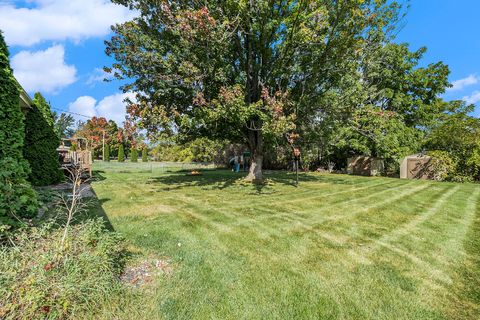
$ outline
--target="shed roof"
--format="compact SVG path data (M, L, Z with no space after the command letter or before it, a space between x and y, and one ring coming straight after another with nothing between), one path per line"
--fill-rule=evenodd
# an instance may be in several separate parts
M404 158L410 159L415 158L430 158L430 156L424 153L417 153L415 154L409 155Z

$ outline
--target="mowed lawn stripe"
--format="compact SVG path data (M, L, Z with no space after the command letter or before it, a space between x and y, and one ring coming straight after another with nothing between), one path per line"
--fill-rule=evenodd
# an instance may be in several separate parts
M443 207L448 199L459 190L459 186L456 186L441 193L440 197L434 200L430 208L426 210L415 215L411 220L404 224L400 225L391 232L384 235L380 238L376 240L365 248L365 250L376 250L380 246L386 246L390 243L395 241L399 239L400 237L409 235L412 231L415 228L435 214Z
M472 220L466 231L466 235L461 248L461 252L463 256L462 262L452 266L456 272L451 286L449 303L444 305L445 313L452 319L478 319L480 314L480 200L478 195L480 195L480 188L476 187L477 200L468 203L468 211L472 216Z
M355 197L350 194L350 199L340 200L336 200L332 203L319 204L309 208L299 208L297 209L300 214L296 215L296 221L301 222L308 226L313 227L331 221L338 221L344 219L352 219L358 214L376 208L381 208L389 206L392 202L401 200L413 194L429 187L426 183L412 187L408 184L403 184L396 188L391 188L373 193Z
M407 211L401 207L405 202L414 203L416 208L426 207L433 201L447 190L447 188L438 188L430 186L425 188L419 192L414 189L411 194L407 195L408 199L404 201L398 201L398 198L390 198L383 202L373 202L374 205L362 207L356 211L354 209L350 210L355 215L346 214L314 226L306 226L310 231L325 235L328 234L331 239L336 239L335 243L339 245L344 245L347 243L352 243L364 245L381 237L415 218L415 214L409 210ZM300 225L297 222L296 227Z
M431 262L422 261L422 255L416 255L415 253L419 243L424 239L413 236L413 230L421 226L421 222L434 215L442 212L443 206L448 199L459 190L458 186L441 192L438 197L431 198L433 205L426 210L415 215L411 215L411 219L388 232L379 238L371 237L366 241L365 245L359 248L351 249L348 252L348 256L353 257L364 263L368 263L378 258L371 256L377 251L382 251L383 255L397 254L402 255L409 259L414 265L417 264L417 267L426 267L429 274L435 276L439 279L444 279L446 275L436 268L431 266ZM409 251L402 247L406 243L410 243L412 247ZM392 252L388 253L382 248ZM429 248L434 253L433 248Z
M295 207L295 210L291 210L288 206L275 210L264 208L257 209L249 205L242 209L231 208L226 201L221 207L214 207L206 201L201 202L197 199L185 196L181 196L176 199L182 206L182 208L188 208L188 216L193 215L207 224L210 221L213 227L215 224L220 232L232 232L233 229L216 223L217 221L224 222L233 221L233 227L250 227L262 233L267 233L279 235L283 232L282 228L276 226L275 221L280 220L280 223L287 222L294 220L296 221L309 220L301 216L308 211ZM351 205L351 202L357 202L366 199L378 197L383 197L383 193L397 193L394 197L388 197L387 200L379 201L375 201L376 205L385 205L386 202L393 201L395 197L403 197L419 189L428 187L425 185L420 185L415 188L407 190L407 193L403 192L398 193L410 183L403 183L399 185L402 189L396 189L390 188L379 191L375 191L370 194L365 194L361 197L354 197L349 200L330 198L334 199L334 203L326 202L320 208L324 210L332 207L334 211L343 210ZM326 221L330 219L318 213L318 208L314 208L313 214ZM203 218L192 212L195 210L209 216L209 218ZM352 193L347 194L352 198ZM338 216L332 219L338 219ZM268 215L263 214L268 212Z
M363 186L345 189L344 187L339 191L332 191L327 188L326 192L322 192L319 189L315 195L305 196L300 195L292 199L288 199L277 197L270 197L271 202L268 207L261 206L261 210L266 210L266 212L274 212L289 210L296 208L301 208L301 206L305 206L309 207L313 203L318 203L320 199L328 198L320 203L322 204L329 203L331 201L336 203L346 201L343 196L354 199L360 197L355 197L355 194L359 193L362 195L375 192L378 188L380 193L387 192L392 188L396 188L404 185L406 183L398 183L398 181L392 180L388 181L383 181L379 183L373 183L373 181ZM249 207L255 207L259 202L248 202ZM290 192L295 193L295 189Z

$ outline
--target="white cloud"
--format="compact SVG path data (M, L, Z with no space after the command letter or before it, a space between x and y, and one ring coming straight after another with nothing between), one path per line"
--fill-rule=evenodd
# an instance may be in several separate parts
M461 90L470 85L472 85L477 84L480 80L477 76L472 74L465 78L457 80L452 82L452 87L446 90L453 91Z
M64 60L65 56L65 51L63 45L55 45L45 50L33 52L29 51L22 51L11 58L11 65L14 71L14 75L27 92L40 91L46 93L56 92L60 89L69 85L76 81L76 68L71 65L67 65Z
M475 91L469 96L465 96L461 99L463 100L468 104L477 104L475 103L480 102L480 91Z
M80 114L78 115L72 115L78 120L80 120L84 121L89 120L85 117L79 116L80 115L91 117L96 116L96 99L90 96L82 96L78 98L73 102L68 105L68 110L73 113Z
M134 15L134 12L125 7L112 3L108 0L30 0L35 5L31 8L17 8L11 2L4 3L0 3L0 28L4 31L7 44L12 45L30 46L45 41L51 40L55 41L66 40L72 40L76 42L92 37L102 37L110 33L110 25L131 19Z
M78 98L73 102L68 105L68 110L71 112L76 113L90 117L96 116L99 117L104 117L108 120L114 120L119 126L125 121L126 111L126 104L123 100L129 97L133 102L136 96L132 93L119 93L113 95L107 96L97 103L97 100L90 96L82 96ZM79 120L85 121L87 118L73 115Z
M95 68L93 72L90 75L86 82L87 85L94 87L96 82L103 82L105 78L106 79L111 80L114 78L112 73L105 72L102 68Z
M120 93L114 95L108 96L103 99L98 103L97 108L97 113L105 117L110 120L114 120L117 124L121 124L125 120L126 110L126 103L122 101L128 98L134 100L135 95L132 93Z

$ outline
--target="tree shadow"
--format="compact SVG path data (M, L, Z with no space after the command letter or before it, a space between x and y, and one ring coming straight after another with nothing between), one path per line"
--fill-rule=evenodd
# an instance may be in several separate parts
M107 229L111 231L115 231L112 224L107 215L103 207L104 203L111 200L109 198L105 198L99 199L95 191L89 182L90 187L90 191L91 197L87 198L89 202L87 210L87 214L83 215L81 220L77 221L77 223L88 219L97 218L101 218L104 222ZM103 181L107 179L104 175L105 171L99 170L95 170L90 181L90 182L97 181Z
M66 221L66 214L62 208L63 204L62 198L68 197L72 190L67 188L58 189L54 188L57 186L44 187L42 192L47 195L42 199L47 209L44 215L36 218L36 223L41 224L50 221L54 222L53 226L56 227L62 228ZM115 231L103 207L104 203L111 199L105 198L99 199L96 193L89 183L85 184L89 186L87 193L82 199L84 206L74 217L71 223L72 225L81 224L87 220L100 218L104 223L106 230ZM92 180L100 181L106 179L101 174L97 174Z
M93 181L102 181L106 179L106 178L103 174L106 172L102 170L95 170L94 172L93 170L92 176L90 180Z
M99 199L97 195L93 189L91 191L94 196L90 197L87 209L86 214L81 215L75 220L75 224L84 222L89 219L99 218L103 220L106 228L111 231L115 231L114 228L105 211L103 208L104 203L110 200L109 198L105 198Z
M244 179L245 175L241 174L237 174L223 170L221 171L209 169L207 170L202 170L200 175L193 175L185 170L182 170L173 172L169 172L163 175L155 177L151 177L147 182L149 184L155 184L164 185L159 190L166 191L177 190L189 187L202 187L210 189L217 189L222 190L231 187Z
M334 184L342 184L349 185L358 183L357 179L352 180L350 176L331 174L315 174L299 173L298 178L298 186L296 182L296 174L292 172L278 171L266 171L264 175L264 181L261 183L252 183L244 180L247 174L246 172L236 173L227 170L210 169L206 170L202 170L200 175L192 175L184 171L170 172L161 176L151 177L146 183L160 186L158 191L171 191L191 187L199 187L208 190L223 190L231 188L237 188L240 186L253 186L254 192L250 193L255 195L270 194L275 192L273 185L280 184L297 188L302 188L302 183L309 182L326 182Z

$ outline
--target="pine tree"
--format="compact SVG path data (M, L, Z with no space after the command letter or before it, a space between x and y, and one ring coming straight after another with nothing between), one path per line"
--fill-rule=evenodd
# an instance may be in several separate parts
M35 216L38 207L36 194L26 180L29 170L28 162L23 158L24 130L24 117L19 102L19 88L11 70L9 60L9 52L1 31L0 32L0 225L14 225L18 223L17 217L23 217L30 218Z
M24 154L30 165L31 169L29 176L29 181L34 185L41 186L54 184L60 182L63 178L58 158L58 154L56 150L60 143L60 140L55 132L53 119L49 105L41 94L37 92L34 97L34 104L27 114L26 119Z
M104 157L103 161L109 162L110 160L110 148L108 144L105 145Z
M123 144L120 144L118 154L118 162L124 162L125 160L125 156Z
M148 156L147 149L145 146L142 150L142 162L148 162Z
M133 162L137 162L138 160L138 149L136 147L132 147L131 150L130 161Z

